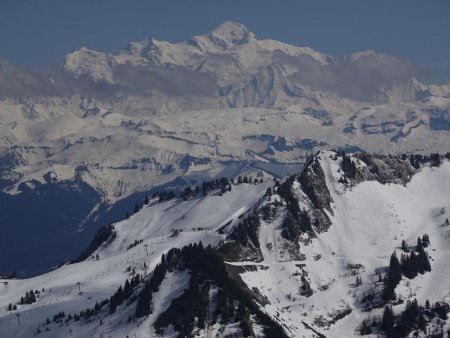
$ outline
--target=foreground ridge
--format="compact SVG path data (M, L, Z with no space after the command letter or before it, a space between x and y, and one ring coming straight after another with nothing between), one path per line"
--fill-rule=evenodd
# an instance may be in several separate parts
M450 271L449 258L450 162L447 156L387 156L363 154L350 155L342 152L321 151L309 158L301 171L280 181L237 179L230 182L229 188L186 194L182 198L167 200L157 198L149 199L129 218L107 227L78 261L46 274L25 280L3 279L0 294L0 335L22 337L38 336L47 337L70 335L81 337L107 335L112 337L171 336L190 337L199 336L334 337L355 337L364 334L404 337L415 334L422 338L447 334L450 291L447 281Z

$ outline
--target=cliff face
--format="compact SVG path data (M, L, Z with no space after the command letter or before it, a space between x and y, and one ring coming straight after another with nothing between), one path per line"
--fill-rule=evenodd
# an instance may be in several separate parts
M331 224L331 222L327 212L332 215L333 213L331 206L333 199L328 189L323 169L317 156L309 159L304 170L300 174L297 178L298 181L304 194L308 197L311 208L311 217L315 230L319 233L328 229Z

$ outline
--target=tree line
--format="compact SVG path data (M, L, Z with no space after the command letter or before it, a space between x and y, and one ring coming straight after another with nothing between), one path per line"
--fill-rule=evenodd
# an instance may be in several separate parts
M106 243L111 243L116 237L116 233L114 230L114 225L110 224L97 229L97 232L87 248L81 252L79 256L71 261L71 263L78 263L85 260L89 257L102 245Z
M399 260L395 251L391 256L388 270L384 280L383 300L386 302L396 299L395 288L398 285L402 278L402 274L409 279L413 279L419 274L423 274L428 271L431 271L431 267L428 256L424 248L430 244L428 235L424 234L422 238L418 237L416 247L409 254L403 253L400 260ZM402 248L407 249L406 244L402 241Z
M360 330L361 335L370 334L376 331L378 327L388 338L400 338L407 337L412 331L421 331L425 333L427 337L444 337L444 333L440 325L427 329L427 325L434 320L443 323L448 319L448 314L450 311L450 305L444 302L437 302L433 305L427 300L424 306L419 306L416 298L412 301L408 300L403 311L396 315L390 305L385 307L381 321L378 319L373 321L367 320L363 321ZM450 336L450 330L447 330L447 337Z
M181 249L172 249L161 263L166 273L175 269L189 270L191 278L188 287L181 296L173 300L169 308L159 315L155 323L156 332L161 335L170 324L179 332L178 337L194 337L193 331L194 327L205 328L208 322L215 323L219 322L223 325L236 322L242 331L243 336L254 336L250 315L254 316L259 325L263 326L264 334L269 337L287 337L282 328L259 309L250 296L241 290L228 275L222 258L209 246L205 248L200 244L191 244ZM217 305L213 314L213 318L209 318L209 289L214 286L218 288L217 299Z

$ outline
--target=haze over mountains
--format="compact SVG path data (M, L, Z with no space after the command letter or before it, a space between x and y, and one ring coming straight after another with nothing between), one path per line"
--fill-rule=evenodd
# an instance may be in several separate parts
M35 221L48 227L48 233L54 233L63 250L74 234L84 237L70 250L72 256L100 224L117 219L132 202L125 202L128 197L164 184L177 184L178 177L195 182L207 177L234 176L242 172L264 170L281 177L292 169L275 163L290 164L297 168L304 160L305 156L323 148L331 148L383 153L435 152L447 149L450 130L450 85L425 85L418 80L422 70L410 61L372 51L358 52L337 60L330 56L306 47L298 47L272 40L260 39L241 24L226 21L210 33L176 44L152 39L131 43L117 55L81 48L69 53L59 65L45 75L18 68L3 60L0 65L0 180L2 201L13 209L26 208L28 216L42 190L66 207L77 201L76 209L46 222L52 204L39 208ZM24 224L30 224L30 219L18 219L11 214L4 221L11 237ZM24 240L30 248L38 247L41 227L29 226ZM4 248L5 266L11 270L15 244ZM104 210L119 201L127 204L104 218ZM25 257L17 269L28 269ZM59 234L61 223L65 226L64 235ZM66 260L70 255L66 252L59 260ZM51 264L47 260L41 268Z

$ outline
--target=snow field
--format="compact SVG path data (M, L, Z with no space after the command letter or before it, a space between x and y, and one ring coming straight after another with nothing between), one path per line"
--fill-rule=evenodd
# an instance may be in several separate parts
M137 273L144 275L148 274L160 260L161 255L173 247L180 247L201 241L206 246L210 244L217 245L225 236L214 232L231 220L230 228L239 221L237 217L256 203L264 195L269 183L257 184L245 184L233 186L232 191L220 196L211 194L204 198L195 198L187 201L175 200L160 203L153 200L139 212L128 219L115 224L116 238L109 246L98 249L99 260L91 258L83 262L64 266L47 274L24 280L8 280L7 285L0 285L0 337L30 337L45 320L62 311L67 315L76 313L87 308L92 308L96 303L110 297L130 276L129 268L135 268ZM96 336L121 337L129 328L126 323L129 313L134 311L134 306L130 306L125 312L118 311L114 314L103 318L104 322L102 326L98 326L98 322L85 324L81 321L60 327L51 323L51 331L41 333L41 337L65 336L71 334L78 337ZM175 285L180 285L181 277L175 274L168 277L164 288L155 295L155 303L154 316L145 320L137 329L133 329L132 333L136 338L151 331L152 321L166 307L177 293ZM37 302L30 305L18 305L17 311L7 312L7 305L17 303L26 291L44 288L45 290ZM127 246L137 240L143 239L142 243L127 251ZM180 230L179 236L171 237L173 230ZM82 294L78 294L77 282L81 283ZM22 325L19 326L16 316L19 312ZM144 270L144 261L148 268ZM146 254L145 244L149 255Z

